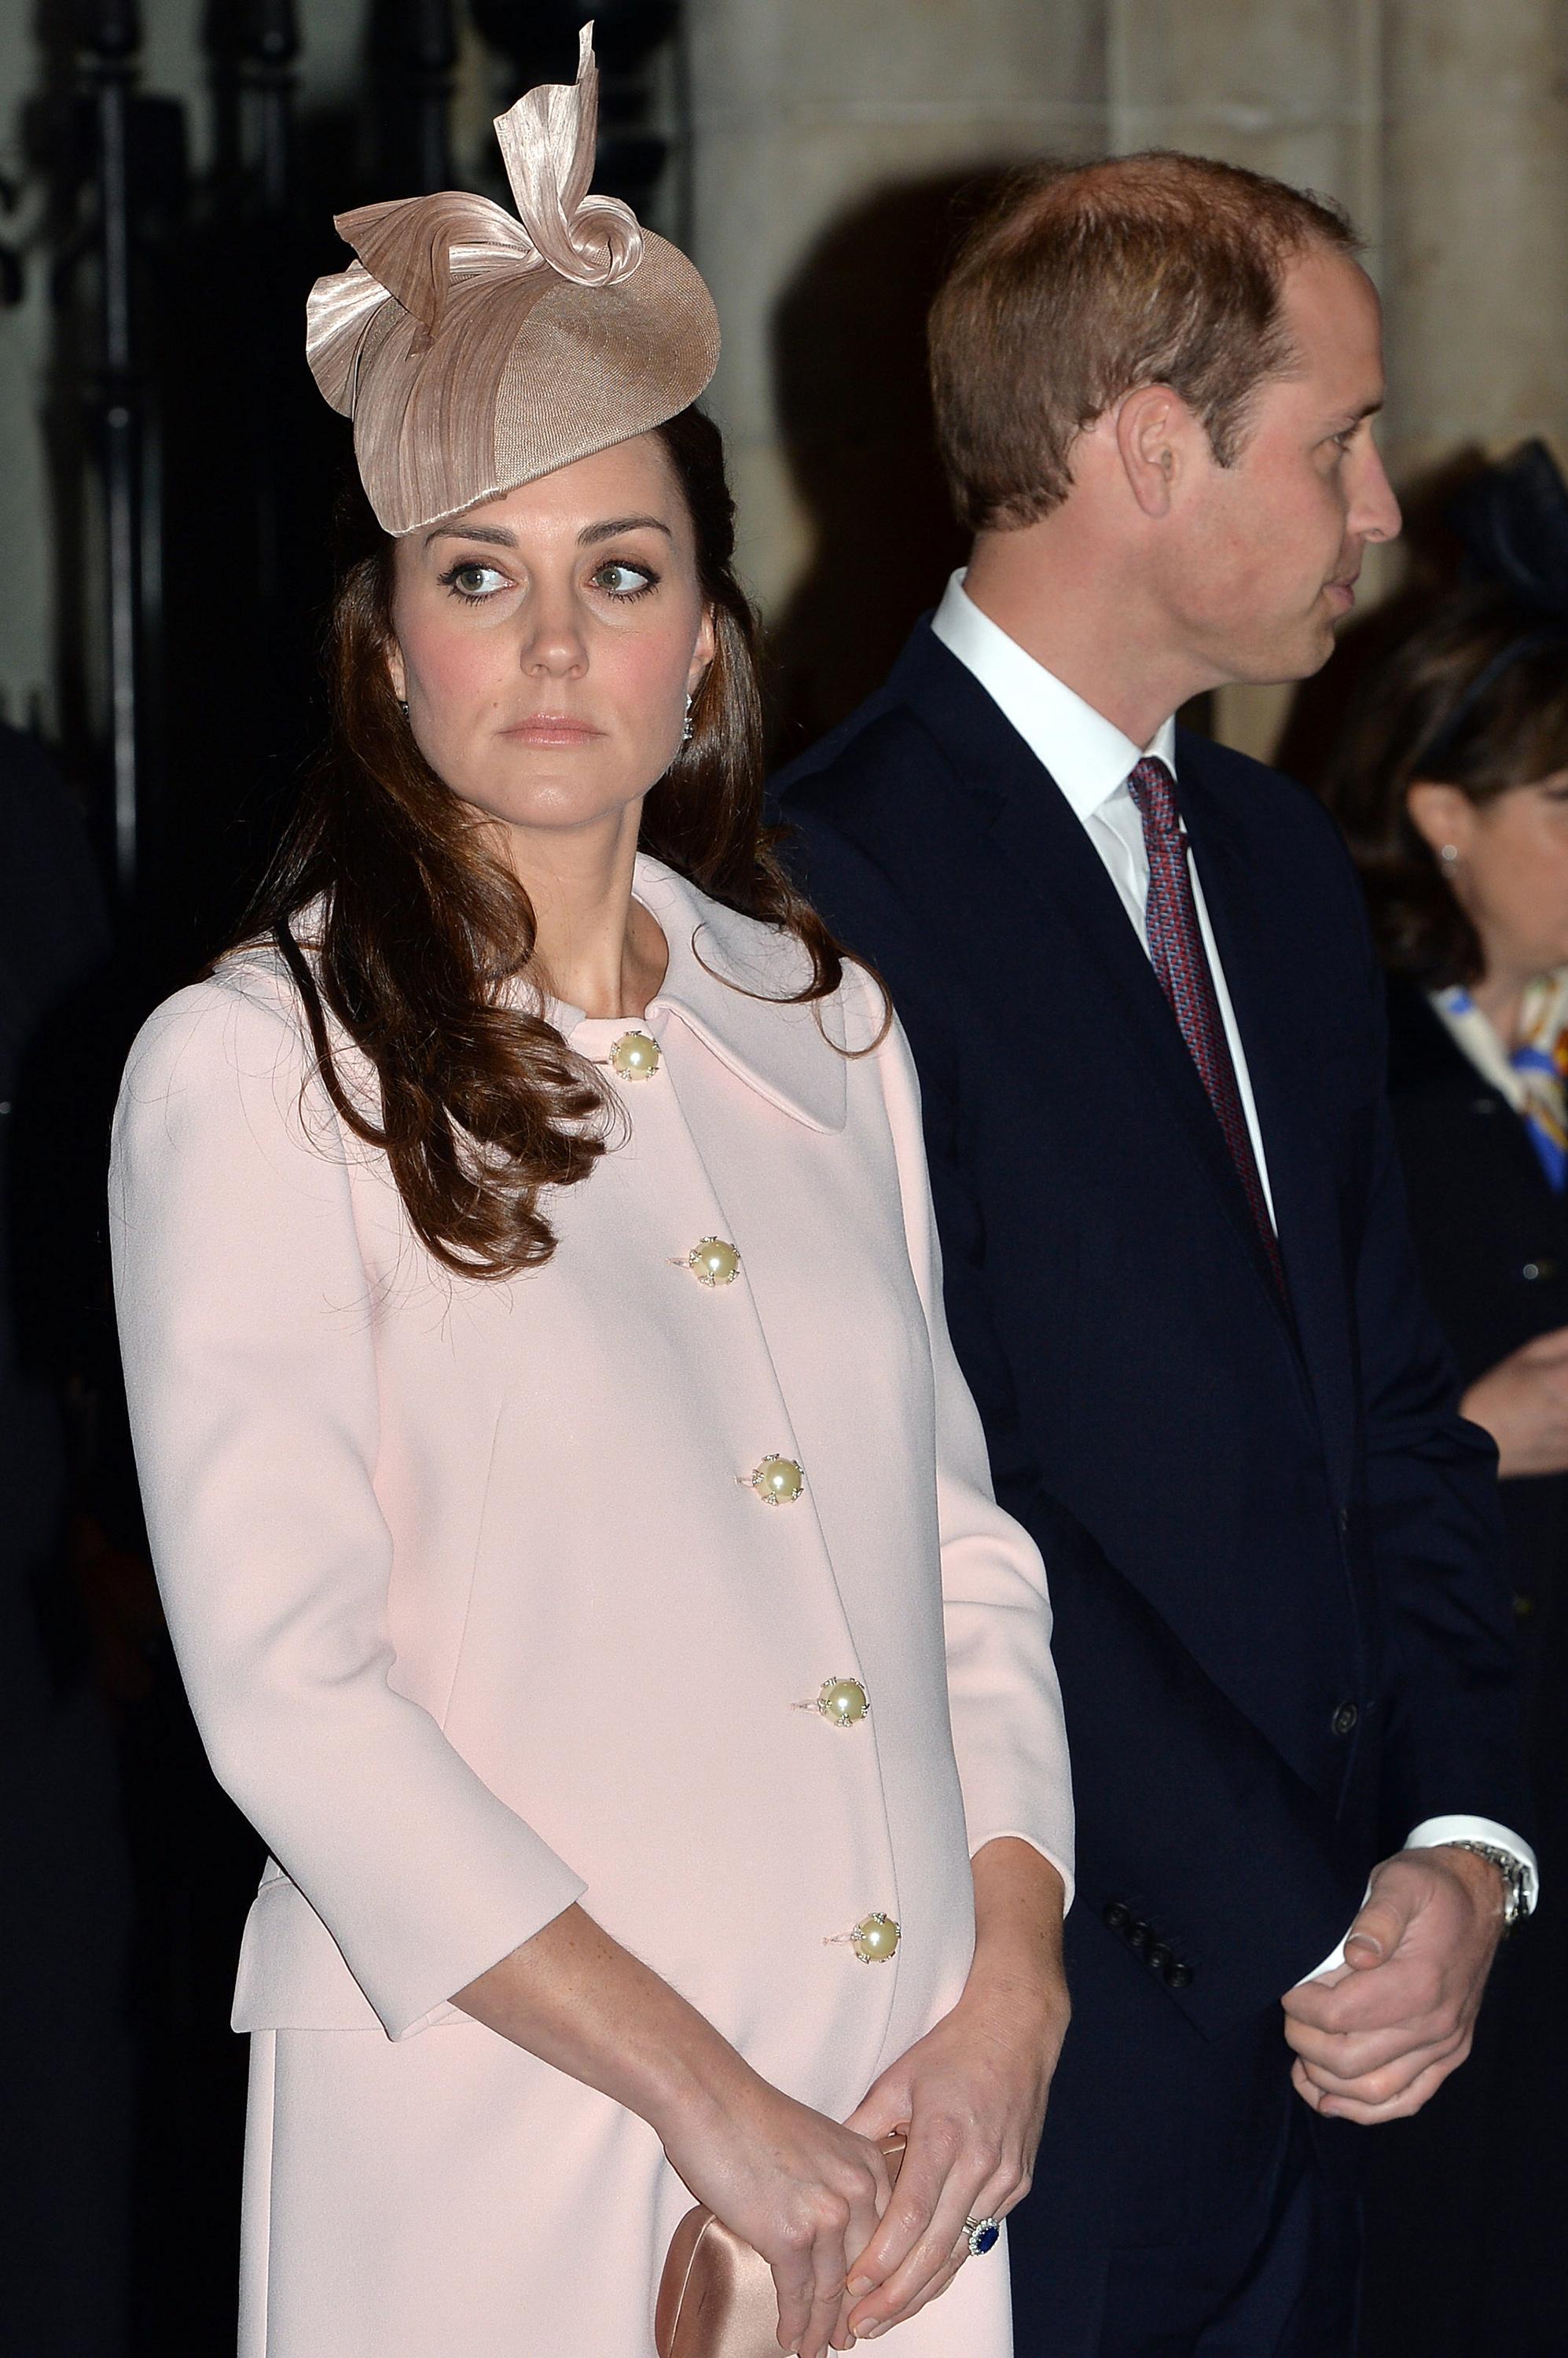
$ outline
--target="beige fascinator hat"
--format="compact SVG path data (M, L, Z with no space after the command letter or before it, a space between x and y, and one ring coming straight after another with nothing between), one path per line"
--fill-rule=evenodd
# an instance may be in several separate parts
M371 505L386 533L400 536L658 425L696 400L712 378L720 347L714 303L695 265L616 200L591 194L599 91L589 24L582 29L576 84L539 86L494 122L518 218L484 198L458 191L373 204L336 217L335 227L359 257L348 269L318 280L308 301L307 356L319 390L352 423L356 461Z

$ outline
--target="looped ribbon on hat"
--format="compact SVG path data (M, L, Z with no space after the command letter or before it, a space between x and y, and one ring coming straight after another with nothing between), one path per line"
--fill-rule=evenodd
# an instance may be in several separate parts
M642 262L644 240L635 216L624 202L589 192L595 161L599 80L589 22L581 30L577 80L571 85L543 85L525 93L494 125L519 218L481 196L452 191L369 205L336 217L334 225L359 258L349 269L319 281L308 303L307 356L322 392L333 406L351 415L354 373L364 330L389 296L431 337L438 326L456 281L474 275L553 273L582 287L610 287L629 276Z

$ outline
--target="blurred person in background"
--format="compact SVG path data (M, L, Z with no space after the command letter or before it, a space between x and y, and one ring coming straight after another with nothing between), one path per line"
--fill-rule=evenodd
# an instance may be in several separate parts
M1422 1275L1466 1384L1462 1408L1498 1442L1537 1799L1543 1901L1527 1934L1502 1951L1480 2019L1475 2058L1421 2116L1378 2141L1369 2203L1368 2351L1546 2358L1568 2346L1568 2291L1559 2237L1568 2204L1568 1963L1556 1864L1566 1861L1562 1744L1568 1677L1563 1650L1563 1563L1568 1537L1568 492L1539 442L1476 479L1452 516L1468 549L1470 582L1424 611L1365 675L1324 784L1361 871L1390 991L1391 1102Z

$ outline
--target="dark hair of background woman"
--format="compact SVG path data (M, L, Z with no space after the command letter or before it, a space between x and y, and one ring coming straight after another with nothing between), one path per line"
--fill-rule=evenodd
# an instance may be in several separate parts
M506 1278L548 1260L556 1240L539 1195L586 1178L613 1131L614 1111L598 1077L536 1011L508 1003L504 986L527 968L536 934L530 899L465 806L421 757L394 694L385 658L392 633L393 543L376 528L356 488L356 536L369 547L346 568L333 607L330 630L331 721L328 745L241 931L242 944L273 937L298 986L322 1079L338 1114L354 1134L385 1152L412 1225L427 1249L449 1268L474 1277ZM691 408L656 429L678 477L695 528L698 584L715 616L716 654L692 704L693 734L644 802L641 846L721 903L797 936L812 964L801 1001L830 996L842 979L841 953L827 929L789 882L762 818L764 763L754 615L732 569L734 523L719 429ZM373 1115L344 1083L330 1044L329 1012L375 1069L380 1101ZM309 921L308 962L296 937L296 920L319 902Z
M1378 949L1387 970L1432 990L1479 980L1485 966L1478 936L1405 806L1408 790L1417 780L1454 785L1476 805L1568 768L1568 632L1540 633L1541 618L1504 590L1479 588L1453 595L1371 668L1361 681L1321 790L1348 841L1364 882ZM1536 641L1501 668L1477 697L1472 690L1507 649L1533 636Z

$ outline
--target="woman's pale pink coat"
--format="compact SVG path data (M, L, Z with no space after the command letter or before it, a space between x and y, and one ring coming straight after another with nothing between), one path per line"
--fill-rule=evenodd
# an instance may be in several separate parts
M1029 1541L992 1501L979 1425L946 1341L913 1068L899 1032L855 1059L827 1043L812 1011L767 1003L801 979L799 949L642 860L635 887L669 939L668 977L640 1026L558 1015L575 1046L598 1063L633 1027L658 1043L657 1072L614 1087L630 1134L585 1183L551 1202L560 1248L547 1267L509 1284L452 1280L416 1244L383 1158L349 1139L310 1074L288 985L269 956L238 957L157 1011L132 1052L117 1121L113 1200L119 1314L146 1517L178 1653L215 1768L273 1852L243 1943L234 2023L254 2035L241 2350L256 2358L648 2358L654 2282L687 2195L645 2124L456 2013L448 1998L576 1900L687 1996L774 2082L836 2116L959 1996L972 1945L971 1850L1015 1833L1070 1871L1071 1805L1043 1568ZM894 2339L908 2358L1000 2358L1010 2345L1005 2257L998 2252ZM836 1678L863 1682L871 1714L843 1727L802 1706ZM745 1479L771 1454L805 1467L804 1495L770 1508ZM892 1961L863 1964L842 1936L877 1909L902 1927ZM872 992L852 968L827 1028L873 1036ZM740 1277L705 1288L686 1257L712 1236L740 1249Z

